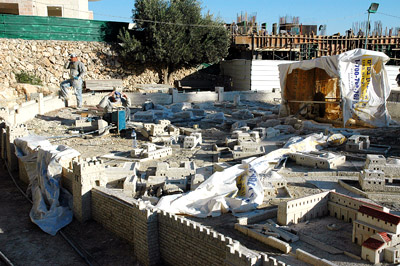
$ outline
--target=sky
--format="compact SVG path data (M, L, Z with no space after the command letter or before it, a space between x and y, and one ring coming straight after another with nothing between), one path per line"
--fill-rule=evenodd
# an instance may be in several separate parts
M235 21L238 14L247 12L250 15L256 15L258 23L267 23L267 29L270 33L272 27L272 23L279 23L279 17L286 16L298 16L300 19L300 23L316 25L327 24L327 35L338 33L344 34L346 30L352 28L353 23L366 21L368 16L367 10L372 2L379 3L378 12L370 15L371 24L372 30L374 26L374 21L381 21L383 29L400 27L400 0L378 0L374 1L362 0L286 0L282 1L274 0L201 0L204 13L208 11L228 23ZM93 11L95 20L131 22L132 10L134 7L134 0L99 0L101 1L89 2L89 10Z

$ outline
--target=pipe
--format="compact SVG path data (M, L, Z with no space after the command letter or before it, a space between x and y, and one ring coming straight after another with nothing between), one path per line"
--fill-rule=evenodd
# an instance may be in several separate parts
M4 261L7 266L14 266L14 265L0 250L0 258Z

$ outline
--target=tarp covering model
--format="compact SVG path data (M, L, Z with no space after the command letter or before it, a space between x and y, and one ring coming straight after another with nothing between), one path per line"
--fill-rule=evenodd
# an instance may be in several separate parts
M299 105L298 101L322 101L315 98L316 93L322 92L323 97L330 97L330 100L337 96L341 101L341 109L344 126L350 118L358 119L370 125L378 127L388 126L391 121L390 116L386 107L386 101L390 94L390 88L385 67L384 65L390 60L384 53L361 49L356 49L337 55L324 57L287 64L279 64L280 80L282 91L282 104L281 108L286 111L291 108L295 109L289 102L297 102L296 109ZM295 71L309 71L313 69L321 69L324 71L307 75L289 76ZM328 75L330 78L339 80L334 84L326 78L319 78L324 75ZM333 93L327 92L325 87L332 87ZM340 95L335 94L335 87L339 88ZM325 109L329 109L330 104L327 104ZM296 113L292 111L288 113Z
M49 234L54 235L62 228L70 223L73 217L72 208L72 196L66 190L61 187L61 175L63 167L67 167L71 160L79 156L79 152L71 148L61 145L58 146L52 145L46 140L36 136L29 136L15 140L16 148L16 154L21 160L25 162L30 183L29 186L32 196L33 205L30 214L31 221L36 224L44 231Z
M185 194L181 194L166 196L162 197L156 206L159 209L178 214L186 214L203 218L210 216L218 216L231 210L234 214L253 210L264 201L264 193L261 181L259 175L272 170L276 163L286 154L297 151L314 151L326 144L327 137L320 134L314 134L305 138L297 137L290 139L287 145L283 148L276 150L258 158L252 158L245 160L241 163L226 169L221 172L216 172L194 190Z

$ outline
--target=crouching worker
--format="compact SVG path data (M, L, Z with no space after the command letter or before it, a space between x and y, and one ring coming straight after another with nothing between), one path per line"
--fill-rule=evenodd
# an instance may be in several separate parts
M131 103L130 99L129 98L126 94L122 92L122 88L116 87L114 87L112 92L104 97L97 106L100 109L102 109L107 113L105 116L106 118L108 113L109 116L114 110L118 110L125 109L125 115L126 121L130 121L130 111L129 107Z
M128 96L124 93L122 92L122 88L117 88L115 87L112 92L104 97L97 106L98 108L102 108L103 109L107 112L109 113L113 111L113 109L117 109L121 107L128 108L129 108L130 104L130 100Z
M60 86L61 90L60 95L64 100L68 100L69 98L68 88L73 87L76 95L77 103L77 107L80 108L82 107L82 96L83 76L85 75L86 71L84 64L78 60L77 56L74 54L70 54L70 58L68 62L63 66L67 69L70 69L70 79L61 82Z

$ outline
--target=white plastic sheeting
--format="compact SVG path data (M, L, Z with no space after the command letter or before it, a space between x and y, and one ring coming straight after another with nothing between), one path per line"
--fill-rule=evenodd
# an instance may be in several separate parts
M36 224L44 231L49 234L54 235L62 228L71 222L73 217L72 208L72 197L65 189L61 188L61 180L62 166L67 167L70 161L81 154L78 151L62 145L57 146L49 145L48 140L41 140L36 136L29 136L21 139L17 139L15 143L17 147L17 156L26 163L27 171L29 178L33 204L30 214L31 221Z
M391 121L390 116L386 108L386 101L390 94L390 88L385 67L385 65L389 59L384 53L361 49L356 49L338 55L323 57L312 60L308 60L287 64L283 64L279 65L281 87L283 100L285 100L284 95L284 91L287 75L291 73L295 69L309 70L315 68L320 68L326 71L329 76L339 78L339 83L342 101L343 121L344 125L354 114L361 120L371 125L379 127L388 126Z
M180 194L162 197L155 207L176 214L186 214L203 218L210 216L218 216L226 212L231 211L234 213L250 211L254 209L263 202L264 194L262 184L258 174L264 173L271 170L278 161L286 154L290 152L301 151L311 151L319 149L321 146L326 144L326 137L321 134L314 134L304 138L297 138L289 140L288 145L283 148L274 151L268 154L255 159L251 158L243 161L243 163L228 168L221 172L216 172L193 191L184 194Z

